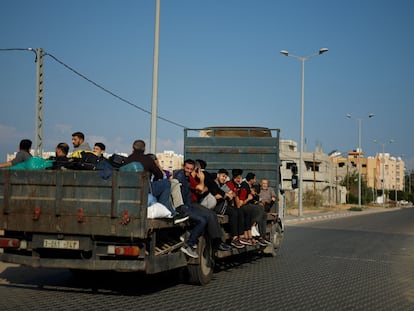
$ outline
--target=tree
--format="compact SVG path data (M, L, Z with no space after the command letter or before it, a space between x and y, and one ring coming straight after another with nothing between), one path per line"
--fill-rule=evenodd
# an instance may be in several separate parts
M356 204L358 203L358 194L359 196L358 181L359 175L357 171L351 172L353 173L348 173L342 181L340 186L345 186L347 190L347 203ZM372 196L373 190L372 188L368 188L366 179L362 177L361 184L361 204L369 204L372 200Z

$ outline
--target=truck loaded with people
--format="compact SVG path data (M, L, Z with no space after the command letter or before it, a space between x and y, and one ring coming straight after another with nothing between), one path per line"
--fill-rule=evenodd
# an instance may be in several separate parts
M72 142L76 150L68 155L68 144L59 144L56 148L56 158L30 168L35 157L22 157L21 163L6 164L0 172L0 261L42 268L66 268L76 271L92 270L139 271L150 274L171 270L183 270L191 283L206 284L211 280L215 263L223 258L249 252L256 252L273 256L277 255L283 236L283 230L278 203L279 185L279 130L254 127L211 127L202 129L184 129L184 162L182 168L171 173L164 171L155 154L146 153L144 140L133 141L131 156L125 157L114 155L108 160L101 155L106 145L96 143L94 151L85 143L83 134L79 132L73 133Z

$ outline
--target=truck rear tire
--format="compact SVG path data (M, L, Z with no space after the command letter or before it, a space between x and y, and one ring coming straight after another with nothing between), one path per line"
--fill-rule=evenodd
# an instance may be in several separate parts
M198 261L198 264L189 263L187 267L188 271L188 279L189 283L200 285L206 285L211 281L214 270L214 264L213 253L210 240L208 240L204 237L200 237L199 242L197 246L197 252L200 257L194 260Z
M274 257L278 254L281 244L283 237L283 233L282 229L279 224L279 223L276 222L271 225L270 232L270 237L269 239L271 243L263 250L264 253Z

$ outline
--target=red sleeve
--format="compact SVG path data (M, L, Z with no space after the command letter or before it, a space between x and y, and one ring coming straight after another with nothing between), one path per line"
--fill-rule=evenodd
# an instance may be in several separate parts
M198 182L194 177L190 175L190 179L189 177L190 182L190 186L191 200L193 202L198 202L198 198L195 192L195 189L198 184Z
M244 201L245 200L247 199L248 195L247 190L245 188L241 188L238 195L239 199Z
M232 192L237 193L238 191L238 190L232 181L227 181L226 184L230 189Z

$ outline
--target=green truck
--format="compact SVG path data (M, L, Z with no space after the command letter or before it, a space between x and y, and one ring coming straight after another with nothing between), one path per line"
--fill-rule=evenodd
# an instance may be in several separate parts
M184 271L189 282L196 284L206 284L211 280L215 263L222 258L248 251L255 251L275 256L280 246L283 234L277 220L278 216L276 212L269 213L267 233L272 243L266 247L250 246L240 250L218 251L212 249L208 236L201 237L198 244L198 258L189 258L179 249L183 244L181 238L192 227L189 221L174 225L172 219L147 219L149 176L144 172L130 172L114 171L109 178L102 178L98 171L51 170L0 170L0 261L19 264L39 268L67 268L76 272L88 270L99 270L129 272L136 271L152 274L170 270ZM226 236L228 231L228 219L224 216L218 216ZM186 152L195 151L195 140L188 141L186 137ZM212 158L196 153L207 160L210 167L214 169ZM259 165L264 175L267 171L263 166ZM276 159L272 165L278 165ZM266 148L261 146L264 154Z

